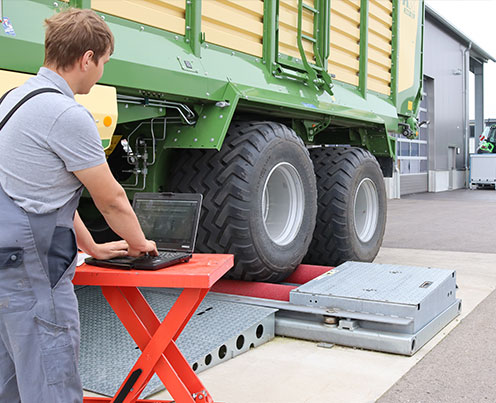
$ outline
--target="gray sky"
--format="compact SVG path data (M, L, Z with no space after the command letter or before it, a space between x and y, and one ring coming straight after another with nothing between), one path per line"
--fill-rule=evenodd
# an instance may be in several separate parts
M496 58L496 35L494 30L496 27L495 16L496 18L496 0L426 0L426 4L428 5L488 53L492 56ZM489 61L485 66L485 118L496 118L496 63ZM470 116L472 119L474 114L473 95L473 75L471 75L471 99Z

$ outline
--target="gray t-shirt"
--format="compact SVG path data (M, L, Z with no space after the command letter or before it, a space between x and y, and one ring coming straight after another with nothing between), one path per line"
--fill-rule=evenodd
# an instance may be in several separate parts
M28 212L39 214L47 213L61 207L71 199L82 184L72 172L103 164L106 160L97 128L90 112L75 101L73 92L65 80L52 70L42 67L36 76L28 80L25 84L11 92L0 105L0 121L24 95L36 89L47 87L59 89L64 94L44 93L33 97L19 108L0 132L0 185L8 196L12 198L16 204Z

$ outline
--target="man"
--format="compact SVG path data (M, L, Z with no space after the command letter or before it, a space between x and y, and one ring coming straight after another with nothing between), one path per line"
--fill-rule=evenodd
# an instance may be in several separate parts
M0 403L20 402L63 403L82 402L82 389L77 368L79 349L79 321L77 303L72 284L77 254L75 231L79 248L98 258L108 258L125 255L137 256L144 253L157 254L155 243L146 240L124 191L109 170L94 121L88 111L74 101L74 94L86 94L100 78L113 50L113 37L107 25L91 10L70 9L46 20L45 62L38 75L8 94L0 105L0 121L4 118L26 94L41 88L50 88L59 91L38 94L20 106L0 131ZM96 244L75 211L81 191L81 184L86 187L111 228L126 241Z

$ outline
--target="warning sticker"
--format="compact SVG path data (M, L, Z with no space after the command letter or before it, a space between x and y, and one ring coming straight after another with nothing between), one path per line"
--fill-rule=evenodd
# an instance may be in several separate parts
M15 36L16 34L12 25L9 18L5 17L4 17L2 21L2 25L4 30L7 35Z

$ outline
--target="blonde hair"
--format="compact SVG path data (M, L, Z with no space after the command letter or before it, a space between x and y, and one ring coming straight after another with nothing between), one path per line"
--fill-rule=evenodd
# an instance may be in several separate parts
M90 49L94 52L93 62L97 63L102 56L109 50L112 55L114 48L114 37L107 24L93 10L70 8L51 17L45 20L46 29L45 42L45 65L52 65L57 68L66 69L70 67Z

